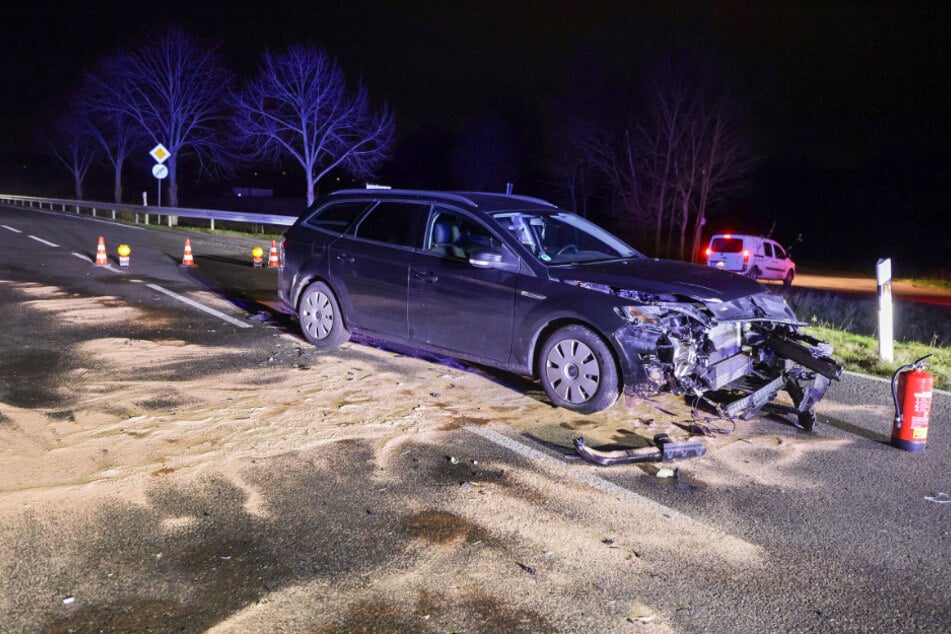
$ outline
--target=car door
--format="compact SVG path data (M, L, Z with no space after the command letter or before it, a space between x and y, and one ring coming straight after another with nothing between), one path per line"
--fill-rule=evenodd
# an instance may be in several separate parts
M767 256L766 265L766 274L769 279L780 280L784 278L786 273L787 265L785 258L785 254L782 249L777 243L771 242L766 242L765 247Z
M501 362L507 361L511 353L512 330L518 259L484 223L461 212L435 207L426 228L424 249L413 256L409 280L409 331L411 340L450 352ZM502 254L503 268L480 268L469 263L469 256L480 251Z
M774 244L774 253L778 269L781 271L781 277L785 278L789 270L793 268L793 263L783 248L783 247L778 244Z
M760 260L761 277L767 279L776 279L775 261L773 254L772 242L763 241L761 247L762 250Z
M330 246L329 263L332 280L340 293L340 299L346 322L352 328L390 338L405 339L407 335L407 283L409 266L415 249L422 245L423 230L429 210L428 204L383 201L371 209L357 224L353 232L343 236Z

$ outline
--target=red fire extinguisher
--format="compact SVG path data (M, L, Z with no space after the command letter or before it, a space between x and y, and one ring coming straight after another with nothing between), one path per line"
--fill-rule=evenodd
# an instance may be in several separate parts
M926 446L934 379L932 375L924 371L924 361L932 355L927 355L913 363L899 368L892 380L892 393L895 404L895 416L891 439L891 445L912 452L923 452Z

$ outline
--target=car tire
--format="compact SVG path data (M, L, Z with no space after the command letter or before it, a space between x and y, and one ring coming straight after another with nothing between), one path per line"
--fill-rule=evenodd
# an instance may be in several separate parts
M559 329L548 338L541 349L538 375L543 388L550 399L555 405L585 414L589 414L607 409L617 400L619 393L618 369L613 356L606 343L592 330L579 324L572 324Z
M307 341L317 348L324 350L335 348L343 344L349 339L350 333L344 323L343 316L336 298L334 294L327 285L322 282L314 282L305 289L301 296L298 309L298 317L302 332Z
M793 269L789 269L783 280L783 286L787 287L791 286L795 276L795 273Z
M747 275L750 279L754 280L758 280L760 276L760 272L758 268L754 266L748 271Z

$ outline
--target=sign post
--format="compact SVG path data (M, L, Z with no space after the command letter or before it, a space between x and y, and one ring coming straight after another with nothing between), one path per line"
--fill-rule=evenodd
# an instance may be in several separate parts
M158 180L158 189L157 206L161 207L161 181L167 177L169 172L164 163L170 156L170 153L164 145L159 143L148 153L158 162L153 166L152 171L153 176Z

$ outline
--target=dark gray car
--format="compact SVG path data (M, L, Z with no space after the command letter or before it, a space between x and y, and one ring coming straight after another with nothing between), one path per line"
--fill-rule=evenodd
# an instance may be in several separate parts
M691 264L647 258L608 232L580 217L542 200L512 195L371 189L338 192L317 201L284 235L279 276L280 299L299 319L305 338L320 349L339 346L354 332L535 377L555 404L587 414L608 408L622 392L643 395L665 391L704 398L727 417L750 416L784 390L790 394L801 425L812 428L813 408L842 369L830 358L831 347L800 332L798 320L783 299L756 282L731 273Z

